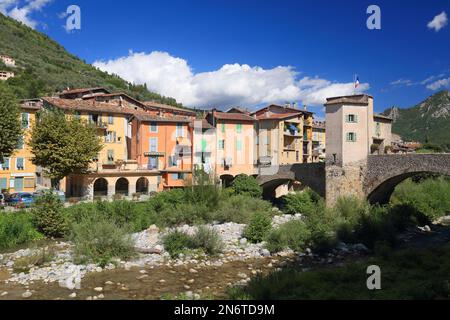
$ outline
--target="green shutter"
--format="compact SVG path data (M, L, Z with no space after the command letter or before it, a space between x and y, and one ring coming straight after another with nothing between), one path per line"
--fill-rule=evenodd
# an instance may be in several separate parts
M242 142L241 140L237 140L236 143L236 150L238 151L242 151Z
M202 152L206 152L207 147L207 143L206 139L202 139L201 142L201 148Z
M225 133L226 129L226 125L224 124L222 124L222 133Z
M7 178L0 178L0 193L3 190L7 189Z
M242 133L242 124L236 124L236 127L237 133Z

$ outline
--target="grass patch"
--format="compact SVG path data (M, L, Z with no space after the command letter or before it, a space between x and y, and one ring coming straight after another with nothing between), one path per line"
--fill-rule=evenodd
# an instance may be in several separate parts
M16 259L14 263L13 269L15 273L22 273L20 272L28 273L31 268L35 267L39 267L51 262L55 255L54 250L50 247L44 248L35 253L31 255Z

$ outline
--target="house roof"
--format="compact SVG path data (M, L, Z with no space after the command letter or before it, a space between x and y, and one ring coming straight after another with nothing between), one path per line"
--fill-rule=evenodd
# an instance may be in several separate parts
M231 113L221 112L214 110L213 111L213 115L216 119L220 120L237 121L242 121L255 122L256 120L255 118L249 115L240 113Z
M142 110L135 110L134 109L133 114L138 120L145 122L170 122L189 123L193 120L189 117L180 116L162 117L150 114L149 112Z
M91 88L81 88L65 90L60 93L60 95L75 94L82 93L86 93L94 91L104 91L108 93L111 92L103 87L93 87Z
M203 131L204 130L214 129L214 125L213 127L206 119L199 119L192 121L189 126L192 128L195 128L196 122L201 121L201 126Z
M283 120L288 119L302 115L302 113L300 112L288 112L290 113L271 114L267 116L266 114L263 114L259 116L255 116L258 121L271 120Z
M374 114L374 118L386 120L392 122L393 120L392 118L381 114Z
M360 105L367 105L369 100L369 98L373 98L372 96L364 94L363 94L358 95L342 96L337 97L333 97L327 98L327 103L326 101L325 106L341 104Z
M151 101L147 101L143 104L147 107L159 109L163 109L167 110L180 112L188 114L196 115L196 113L195 111L182 108L169 105L163 104L157 102Z
M270 104L272 105L267 106L256 111L251 114L251 115L255 115L256 114L264 111L269 110L274 107L278 109L283 110L282 114L291 113L295 113L302 114L313 115L313 112L307 111L308 110L303 110L296 108L285 106L278 105L274 104Z
M94 100L84 100L66 99L50 97L43 97L42 100L56 107L64 110L79 111L101 112L117 114L133 114L136 110L128 108L121 107L115 104L106 103L102 102L98 102Z

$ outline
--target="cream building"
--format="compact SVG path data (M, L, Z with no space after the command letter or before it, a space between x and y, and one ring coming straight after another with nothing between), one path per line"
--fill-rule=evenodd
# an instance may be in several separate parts
M392 140L390 131L392 122L392 119L384 116L374 114L374 102L373 97L365 94L357 95L328 98L325 105L326 109L326 133L327 161L342 166L346 164L366 159L369 154L381 154L389 151L385 147L390 145Z

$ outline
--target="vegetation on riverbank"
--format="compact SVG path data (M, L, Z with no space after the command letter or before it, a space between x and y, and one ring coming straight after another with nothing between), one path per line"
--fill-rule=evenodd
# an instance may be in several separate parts
M318 252L326 251L332 248L340 241L348 243L362 243L371 249L384 244L391 246L396 245L396 235L409 227L428 224L431 220L450 212L449 197L450 181L443 179L421 181L417 183L408 181L398 187L394 194L392 204L384 207L369 205L365 202L350 198L340 199L334 209L326 208L323 199L313 192L308 190L285 197L282 209L287 213L302 213L302 219L283 225L277 230L272 230L271 219L274 214L271 204L258 198L243 194L235 189L222 189L207 181L195 186L160 193L143 202L122 201L85 203L63 208L61 203L48 194L28 213L5 214L0 216L0 248L4 250L26 242L41 239L43 234L49 237L59 237L70 238L75 244L77 256L81 259L105 263L116 258L125 258L133 255L132 245L125 239L127 234L142 231L154 224L161 228L169 228L184 225L233 222L247 224L244 235L251 242L266 241L266 248L273 253L288 248L301 251L308 247ZM205 231L199 244L181 246L190 249L194 248L203 250L206 254L215 254L220 246L213 235ZM240 185L240 190L253 190L251 186ZM242 180L254 179L249 177Z
M318 270L305 272L299 269L291 268L285 269L279 272L275 272L266 277L258 276L252 279L248 286L241 288L233 288L228 295L230 299L270 300L285 299L331 299L335 300L342 299L450 299L450 286L448 280L448 270L450 270L450 244L438 248L420 249L409 249L368 258L358 262L347 263L344 267L326 267ZM382 270L381 290L368 290L366 284L368 276L366 268L371 265L378 265Z

